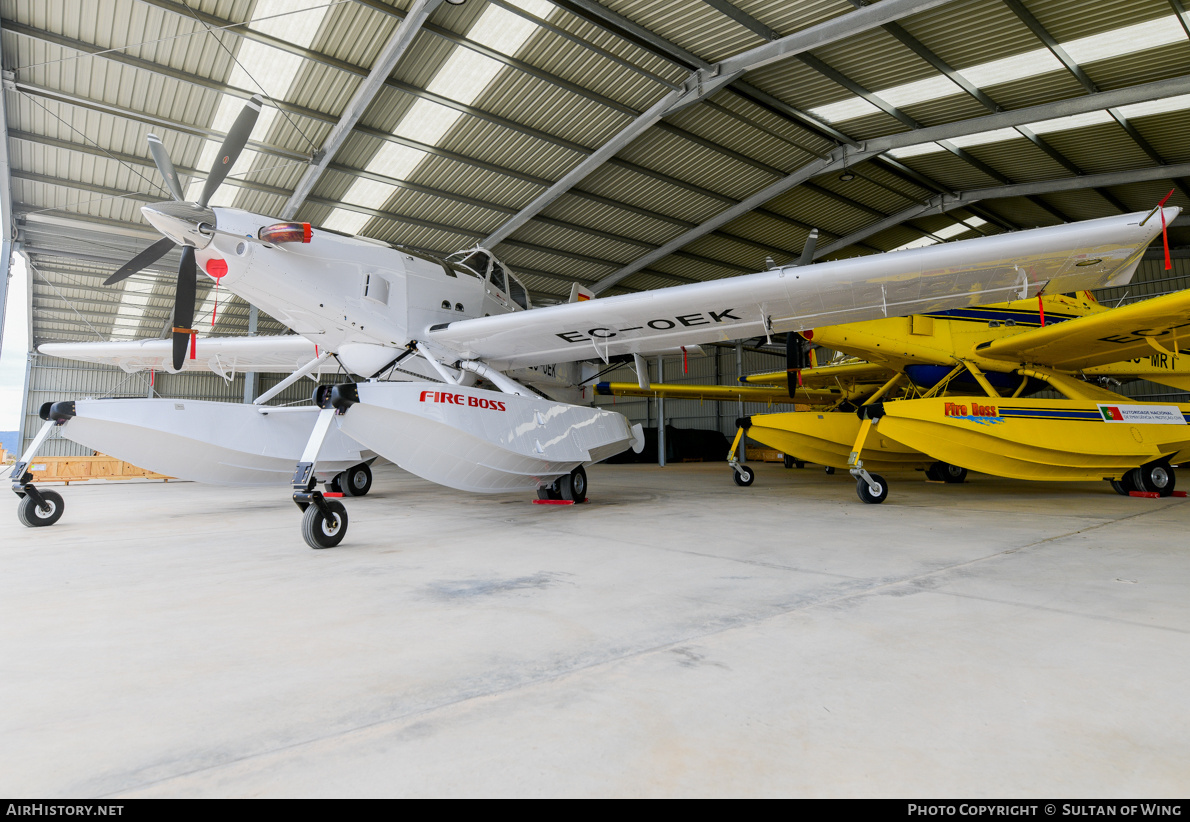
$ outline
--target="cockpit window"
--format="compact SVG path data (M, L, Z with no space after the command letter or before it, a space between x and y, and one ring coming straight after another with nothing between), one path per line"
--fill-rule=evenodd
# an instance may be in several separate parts
M503 292L507 292L507 287L505 281L505 275L502 266L493 259L491 269L490 280L494 287Z
M487 277L490 256L484 251L478 249L468 253L464 252L457 255L451 255L451 258L459 258L452 260L469 269L482 279Z
M514 302L521 307L527 309L530 307L527 291L521 282L510 274L509 277L509 293Z

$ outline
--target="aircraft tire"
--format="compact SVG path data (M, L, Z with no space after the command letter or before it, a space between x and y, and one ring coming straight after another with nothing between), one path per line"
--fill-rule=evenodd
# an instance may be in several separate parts
M1135 469L1129 474L1135 487L1139 490L1157 493L1164 497L1171 495L1176 486L1176 476L1172 467L1166 459L1154 461Z
M347 530L348 520L346 509L340 502L328 499L327 504L335 518L334 523L328 523L322 513L316 505L310 505L304 513L302 523L302 535L307 544L313 549L322 549L334 547L341 543Z
M968 473L967 469L947 463L942 463L939 469L938 473L942 480L947 483L956 484L965 482Z
M584 467L580 465L571 472L570 479L570 484L572 493L576 502L585 502L587 499L587 494L588 482Z
M40 492L50 511L43 511L37 503L29 496L22 497L18 506L18 518L22 524L28 527L41 527L53 525L59 520L64 512L64 501L61 495L53 491L45 490Z
M583 466L579 466L568 475L559 478L556 483L557 492L560 499L580 503L586 501L587 479Z
M741 466L739 471L733 470L733 480L737 486L748 487L752 485L755 479L755 474L754 470L746 466Z
M1127 471L1120 480L1109 480L1110 485L1116 493L1122 496L1129 496L1132 491L1137 490L1132 478L1132 471Z
M825 466L825 474L829 475L833 475L836 469L832 466Z
M539 486L537 492L538 499L543 500L554 500L561 499L553 485Z
M783 463L785 469L790 469L794 467L795 461L793 457L787 454L783 455Z
M361 463L346 470L336 477L336 483L340 491L347 497L361 497L367 495L372 485L372 473L367 463Z
M878 504L883 502L887 498L888 492L888 485L881 475L871 474L871 478L878 490L874 494L867 481L862 477L857 478L857 494L862 502L868 504Z

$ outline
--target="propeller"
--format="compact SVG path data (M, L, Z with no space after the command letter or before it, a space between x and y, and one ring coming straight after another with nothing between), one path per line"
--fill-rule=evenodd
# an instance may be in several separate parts
M788 377L788 393L791 398L795 396L795 392L801 383L800 372L811 366L810 351L812 347L808 339L798 332L789 332L786 336L786 370ZM802 332L812 334L813 332Z
M207 177L198 200L192 203L185 200L180 179L165 147L156 135L150 134L148 138L150 154L175 202L144 207L152 212L174 215L190 227L192 236L196 221L201 227L203 218L211 215L208 203L227 176L245 147L261 109L262 97L254 94L240 112L221 145L213 167ZM195 333L192 328L196 297L197 266L193 241L185 241L177 278L171 324L173 364L174 371L181 370L186 358L187 341ZM142 251L103 282L110 285L121 281L163 257L179 243L167 235Z
M159 138L155 134L149 133L148 140L150 152L157 167L165 180L167 186L175 201L181 202L185 200L180 180L166 149Z
M174 370L180 370L186 358L187 344L194 333L192 328L196 294L197 269L194 247L184 245L178 275L172 319L172 350Z
M818 238L819 232L817 228L813 228L810 232L808 236L801 255L797 264L799 266L804 266L812 264Z
M198 201L199 206L206 207L216 190L223 182L245 146L258 117L261 107L262 99L260 95L254 95L243 108L233 124L219 150L214 167L207 178Z
M167 237L157 241L139 253L104 281L103 285L111 285L121 281L160 259L172 250L177 243Z

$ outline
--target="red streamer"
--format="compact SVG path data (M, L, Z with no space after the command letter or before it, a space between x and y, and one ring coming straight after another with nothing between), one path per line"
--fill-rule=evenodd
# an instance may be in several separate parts
M192 332L190 336L191 337L190 344L190 359L196 359L196 333Z
M1043 300L1041 291L1038 293L1039 309L1039 313L1040 327L1045 327L1046 323L1045 319L1044 308Z
M1163 243L1164 247L1165 265L1165 270L1171 270L1172 266L1168 240L1167 227L1164 212L1164 206L1174 192L1172 188L1168 194L1159 202L1158 207L1161 211Z
M213 329L215 325L218 303L218 294L219 280L216 279L215 293L214 298L214 304L212 309L211 328Z
M683 362L684 374L688 374L688 368L687 349L683 345L682 349L683 355Z

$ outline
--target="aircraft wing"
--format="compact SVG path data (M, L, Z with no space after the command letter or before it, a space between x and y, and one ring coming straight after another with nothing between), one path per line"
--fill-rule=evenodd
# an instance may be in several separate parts
M851 394L840 389L814 389L798 388L794 397L790 397L787 389L783 387L740 385L702 385L655 383L645 390L633 382L601 382L594 385L596 395L617 396L650 397L672 399L687 399L797 404L832 405L845 398L851 398Z
M195 358L184 360L183 371L211 371L225 378L237 372L293 373L316 357L316 345L298 334L273 336L198 338L195 345ZM38 349L42 354L87 362L118 366L127 372L150 370L172 372L172 339L152 339L147 340L73 343L44 343ZM340 365L332 359L321 364L312 374L337 371Z
M1146 247L1162 228L1157 213L1137 213L800 267L794 266L759 273L431 326L423 339L442 355L483 360L499 369L601 358L695 344L720 342L829 325L1032 297L1044 288L1053 294L1121 284L1129 281ZM1166 222L1174 219L1181 209L1166 208Z
M895 372L886 365L867 362L856 362L837 365L820 366L801 370L801 385L808 388L825 388L859 383L880 384L891 378ZM789 374L785 371L751 375L741 379L750 385L773 385L784 386L788 384Z
M1154 355L1190 354L1190 289L1045 327L1030 330L1014 336L976 345L978 355L1007 362L1039 364L1063 371L1071 371Z

